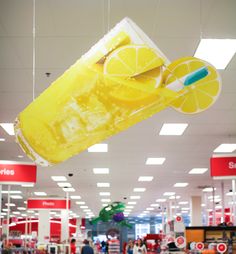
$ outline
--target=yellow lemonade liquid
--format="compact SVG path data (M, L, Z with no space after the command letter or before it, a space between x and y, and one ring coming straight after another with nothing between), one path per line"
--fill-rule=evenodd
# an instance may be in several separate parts
M26 108L19 115L16 121L15 130L17 140L27 155L37 163L45 166L55 164L63 161L93 145L125 129L163 109L177 94L165 88L157 88L153 90L153 83L155 78L161 76L161 69L153 65L146 67L144 75L126 79L104 74L104 63L108 54L117 48L121 48L121 58L123 52L137 52L151 56L152 52L149 52L147 46L133 46L122 49L122 46L132 44L129 35L122 31L105 42L102 50L96 51L85 59L80 59L72 66L47 89ZM113 64L111 59L110 68ZM132 71L130 67L128 71Z

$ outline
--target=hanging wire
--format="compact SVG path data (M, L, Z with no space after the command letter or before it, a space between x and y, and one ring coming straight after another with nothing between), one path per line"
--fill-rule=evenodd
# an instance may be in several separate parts
M35 12L36 0L33 0L33 19L32 38L33 43L32 52L32 84L33 98L34 101L35 97L35 64L36 56L35 47L36 37L36 33L35 22L36 24Z
M111 5L110 0L107 0L107 33L110 29L110 11Z

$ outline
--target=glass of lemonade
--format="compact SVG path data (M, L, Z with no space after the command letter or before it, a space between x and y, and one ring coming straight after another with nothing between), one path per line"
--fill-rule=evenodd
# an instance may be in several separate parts
M15 126L16 139L26 154L34 161L43 166L59 163L95 144L125 129L165 108L168 100L162 96L161 90L163 66L169 63L166 57L148 37L144 34L142 30L129 19L125 18L119 23L72 66L54 82L37 98L18 115Z

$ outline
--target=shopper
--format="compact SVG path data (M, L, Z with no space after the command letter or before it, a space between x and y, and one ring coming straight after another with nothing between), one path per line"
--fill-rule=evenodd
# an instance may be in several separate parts
M70 253L72 254L76 254L76 240L75 239L71 239L70 246Z
M138 239L136 244L134 246L133 250L133 254L147 254L147 250L145 244L144 245L141 239Z
M126 251L125 254L133 254L134 245L132 240L129 240L129 241L126 247Z
M81 254L94 254L94 252L93 248L89 245L89 241L85 239L84 242L83 240L84 245L81 250Z

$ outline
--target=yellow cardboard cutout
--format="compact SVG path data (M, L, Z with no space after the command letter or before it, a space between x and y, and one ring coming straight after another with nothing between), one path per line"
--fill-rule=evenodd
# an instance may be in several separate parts
M16 120L15 129L17 141L25 152L32 160L41 165L46 166L59 163L95 144L149 117L170 105L183 113L197 113L207 108L214 103L220 91L221 84L219 76L215 69L209 64L199 59L189 57L177 60L169 65L169 61L156 45L145 35L141 29L126 17L84 55L37 98L19 114Z

